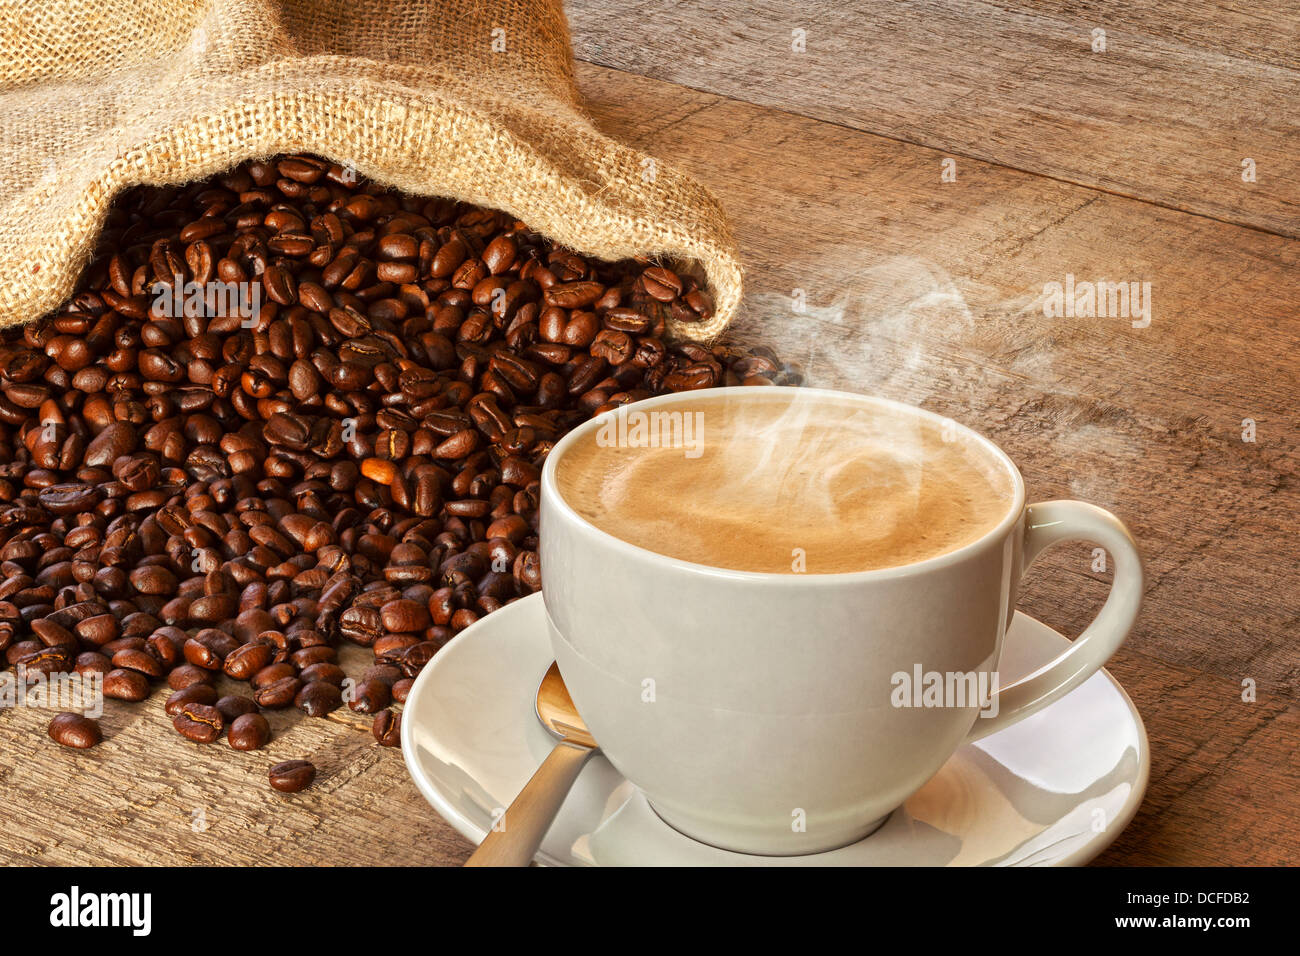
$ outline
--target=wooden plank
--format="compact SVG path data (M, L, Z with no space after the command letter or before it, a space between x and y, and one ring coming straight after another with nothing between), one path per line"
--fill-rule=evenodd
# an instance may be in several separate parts
M416 865L459 863L471 848L431 810L408 777L398 749L379 747L362 720L311 720L295 709L265 712L275 735L267 749L248 753L234 752L223 739L210 745L192 744L174 731L162 708L170 691L161 684L150 699L138 705L106 700L102 725L105 741L89 751L75 752L55 745L45 734L52 711L26 707L0 711L0 787L4 808L0 839L0 863L55 865ZM270 789L266 771L287 759L309 759L319 768L311 788L291 796ZM370 653L348 645L341 660L355 679L374 661ZM221 678L221 693L247 693L247 685Z
M791 5L769 0L748 3L572 0L567 5L577 56L582 60L752 102L1076 183L1290 236L1300 235L1300 54L1300 7L1278 0L1230 8L1204 0L1186 3L1092 4L1070 1L993 3L940 0L903 4L879 0ZM1255 160L1256 182L1242 182L1242 160ZM1093 52L1093 29L1105 30L1106 52ZM806 52L793 52L793 30L805 30Z

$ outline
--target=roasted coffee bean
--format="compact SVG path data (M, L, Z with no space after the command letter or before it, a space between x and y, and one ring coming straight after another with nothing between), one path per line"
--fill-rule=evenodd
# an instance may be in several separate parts
M210 685L198 683L174 692L168 697L164 707L165 713L173 718L179 715L181 708L188 704L196 704L213 705L218 701L218 695L216 689Z
M317 771L313 764L304 760L292 760L277 764L270 768L269 775L269 781L272 788L283 793L296 793L310 786L316 776Z
M111 660L114 668L125 668L137 671L150 678L161 678L163 674L163 669L161 664L155 657L143 650L129 649L125 649L115 652Z
M224 720L219 710L214 706L195 703L187 703L182 705L173 720L173 726L181 735L192 741L200 743L211 743L220 736L224 728Z
M285 677L258 689L254 695L254 700L257 705L265 709L280 709L288 707L293 703L302 685L301 681L295 677Z
M400 745L400 716L395 714L392 710L385 709L376 714L372 723L372 734L381 746L395 747Z
M379 610L371 607L354 606L344 611L340 618L339 629L342 636L356 644L366 647L372 646L383 631L381 616Z
M240 695L225 695L215 702L215 706L222 715L227 724L231 724L237 717L258 712L258 708L256 704L251 698Z
M93 673L106 674L113 669L112 660L102 653L88 651L78 655L74 663L74 669L76 673L85 676Z
M130 575L130 583L140 594L161 595L171 596L175 594L178 582L174 574L166 568L158 565L154 565L135 569Z
M318 663L335 661L338 652L333 648L327 645L317 645L303 648L290 655L289 662L299 669L303 669Z
M227 738L230 745L233 749L244 751L258 750L269 742L271 734L269 723L260 713L249 712L236 717L230 722Z
M238 680L249 680L259 671L269 665L274 654L273 648L268 644L252 643L237 647L224 658L222 668L227 675Z
M322 681L341 686L347 675L343 669L333 662L325 661L313 664L302 669L299 676L303 681L308 682Z
M667 303L672 301L683 292L683 284L680 278L674 273L666 268L656 266L648 268L642 273L641 282L647 294L658 301Z
M381 620L384 629L390 632L410 632L419 631L431 626L432 622L427 607L420 603L405 599L398 599L384 604L380 610Z
M205 629L186 641L182 649L186 660L194 666L209 670L221 670L225 658L239 648L237 640L224 632L213 629Z
M66 747L77 749L87 749L99 743L103 737L97 720L77 714L65 712L57 715L52 719L48 727L48 734L56 742Z
M394 682L392 686L392 698L394 702L401 703L405 703L411 688L414 683L414 679L405 677Z
M373 646L372 651L378 661L385 662L399 663L408 649L419 642L418 636L412 634L404 633L400 634L386 634L377 640Z
M255 673L249 682L254 690L260 690L282 679L295 677L296 672L295 668L287 662L279 662L268 665Z
M29 675L40 674L49 675L71 671L73 667L73 655L71 649L64 647L45 647L37 642L38 646L29 653L23 655L15 661L16 669Z
M363 681L377 680L391 687L398 681L402 679L402 673L399 667L391 664L377 664L367 669L362 678Z
M426 641L411 646L402 655L400 665L406 677L415 678L442 646L440 642Z
M120 700L136 702L145 699L149 694L149 679L142 672L120 668L115 668L104 675L103 692L106 697Z
M31 630L47 647L64 646L74 648L78 647L78 640L75 634L67 629L48 619L39 619L31 622Z
M196 684L209 684L215 679L215 675L210 671L187 663L173 668L168 675L167 685L174 690L181 690Z
M157 659L164 669L169 671L177 666L182 657L181 647L183 643L184 636L183 632L179 632L179 637L175 637L168 633L169 628L160 628L152 633L146 641L146 650ZM153 622L142 622L143 627Z
M325 681L315 681L306 684L299 690L293 702L296 706L312 717L323 717L342 706L342 696L339 686Z
M366 680L356 685L352 692L352 698L348 705L352 710L359 713L372 714L388 707L392 699L391 691L388 685L378 680Z
M94 645L101 646L117 638L120 634L120 627L117 619L110 614L100 614L77 622L75 626L76 633L84 640Z

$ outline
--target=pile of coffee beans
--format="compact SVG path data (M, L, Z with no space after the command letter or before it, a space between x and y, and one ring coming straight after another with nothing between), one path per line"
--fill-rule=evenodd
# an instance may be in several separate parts
M100 672L107 697L140 702L164 679L174 692L165 707L178 733L193 741L256 750L270 738L263 710L293 706L320 717L342 706L370 716L380 744L398 744L400 723L389 708L404 700L414 677L455 633L542 584L537 552L538 478L546 454L564 432L593 415L659 393L733 384L799 383L799 373L768 354L666 340L666 320L700 321L714 308L707 292L692 276L647 261L599 262L557 246L507 215L446 200L403 196L312 156L250 162L207 181L176 188L136 188L114 206L77 294L57 314L0 335L0 649L9 665L31 672ZM92 720L60 714L49 736L71 747L92 746L100 736ZM341 640L373 649L374 664L354 688L336 661ZM297 766L271 774L278 789L297 788L311 777ZM249 683L249 695L217 698L217 674Z

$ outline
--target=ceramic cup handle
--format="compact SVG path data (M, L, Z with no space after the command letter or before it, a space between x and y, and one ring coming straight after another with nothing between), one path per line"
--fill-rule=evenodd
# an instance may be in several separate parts
M998 692L995 716L978 717L965 742L971 742L998 731L1042 709L1080 685L1102 667L1123 642L1134 624L1143 599L1143 565L1135 543L1124 525L1109 511L1075 500L1055 500L1030 505L1026 511L1022 574L1046 548L1063 541L1080 540L1102 545L1115 563L1112 587L1098 616L1058 658Z

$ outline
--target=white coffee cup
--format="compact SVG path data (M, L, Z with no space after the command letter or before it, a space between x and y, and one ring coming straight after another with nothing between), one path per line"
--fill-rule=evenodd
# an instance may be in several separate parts
M868 835L934 774L960 745L1007 727L1059 699L1097 671L1125 639L1139 611L1143 590L1142 560L1128 530L1108 511L1077 501L1048 501L1026 506L1023 480L1008 456L985 438L927 411L877 398L799 388L801 396L856 400L869 407L921 416L953 429L1007 469L1014 489L1005 516L979 539L948 553L909 565L854 573L780 574L717 569L651 552L600 530L578 514L557 490L556 467L573 444L605 423L606 415L586 422L561 439L548 457L541 479L541 553L544 599L554 654L576 705L611 764L640 789L663 820L694 839L731 850L764 855L806 854L842 846ZM1043 549L1066 540L1084 540L1104 547L1114 563L1113 585L1099 615L1057 660L994 694L991 700L946 700L944 706L896 706L897 674L969 674L991 688L1021 576ZM690 395L666 395L636 404L638 410L664 409L693 399ZM707 392L732 399L773 389L731 388Z

